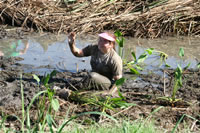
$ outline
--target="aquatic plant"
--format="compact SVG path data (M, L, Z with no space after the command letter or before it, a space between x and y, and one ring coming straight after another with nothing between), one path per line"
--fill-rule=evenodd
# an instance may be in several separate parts
M118 53L120 57L123 57L123 53L124 41L125 40L122 34L123 33L118 30L117 29L114 33L114 34L116 37L116 41L118 45Z
M181 56L181 61L178 65L177 63L177 67L175 72L174 87L173 85L172 98L171 96L172 102L175 102L176 100L175 95L176 97L177 90L182 87L182 76L183 70L186 70L190 65L190 63L188 63L188 65L182 69L182 63L184 55L184 49L182 48L180 48L179 53L180 58Z
M145 50L144 53L143 53L140 55L139 56L137 59L136 54L133 50L131 53L131 54L133 58L133 60L131 61L125 61L125 68L130 70L131 73L139 75L137 74L140 74L140 72L138 72L144 69L143 66L144 66L143 64L144 62L149 56L154 55L158 57L159 57L160 62L159 66L160 66L164 63L166 67L170 67L166 62L168 55L165 53L161 51L158 51L153 48L149 48ZM158 60L157 58L156 61Z
M189 68L190 64L189 62L187 65L187 66L182 68L182 63L184 55L184 49L182 48L180 48L179 53L180 59L181 57L180 63L177 63L177 68L175 69L174 76L174 83L172 91L172 93L171 97L162 97L158 98L161 99L169 101L172 105L173 107L174 105L174 103L181 100L182 99L176 99L176 94L179 88L180 89L182 86L182 77L183 71Z
M147 59L148 55L151 55L152 54L154 49L152 48L148 48L150 49L144 50L146 51L137 58L136 59L136 55L134 51L131 52L131 54L133 58L133 60L128 62L125 61L125 68L129 69L131 73L136 74L140 74L139 71L139 70L143 70L142 66L141 68L141 63L142 63Z

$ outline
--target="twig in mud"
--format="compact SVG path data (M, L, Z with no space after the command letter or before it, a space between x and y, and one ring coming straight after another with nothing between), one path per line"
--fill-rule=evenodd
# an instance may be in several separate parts
M63 103L60 103L60 106L67 104L70 104L70 102L63 100L57 96L56 97L57 99Z
M190 129L192 132L196 124L197 121L198 123L198 120L195 120L192 125Z
M67 80L65 80L67 83L77 91L79 90ZM62 72L61 74L64 76L65 76Z
M165 78L165 71L164 69L163 74L164 85L163 92L164 96L166 96L165 90L166 88L166 86L165 81L166 83Z
M62 17L61 25L58 31L58 32L57 36L58 35L61 33L63 25L64 19Z

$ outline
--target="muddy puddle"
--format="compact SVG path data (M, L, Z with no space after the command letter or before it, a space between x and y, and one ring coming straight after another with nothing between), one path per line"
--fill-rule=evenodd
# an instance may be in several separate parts
M122 111L123 116L128 116L132 121L141 117L146 117L155 109L161 106L165 107L162 109L153 116L156 124L169 131L172 130L175 125L182 115L186 114L198 120L199 120L200 100L200 72L197 68L198 59L200 59L199 49L200 51L200 42L198 38L177 37L167 38L150 40L146 39L142 39L126 38L123 58L127 60L132 60L131 51L136 51L137 57L143 53L148 48L153 48L163 52L168 55L167 63L173 68L177 68L177 64L181 61L178 55L180 47L184 48L185 53L184 60L180 63L184 66L191 62L190 69L183 72L183 86L178 91L176 97L181 99L185 102L178 102L173 105L158 99L158 97L171 96L174 82L174 69L165 69L167 76L163 77L163 66L158 67L159 62L157 57L152 56L145 61L146 66L143 72L139 75L130 74L129 70L124 70L124 77L126 78L126 82L120 87L121 92L126 98L126 102L138 104L138 106L129 107L129 109ZM43 34L45 35L33 36L29 36L23 39L11 39L1 40L0 49L6 56L4 56L0 57L0 64L1 68L0 75L0 86L1 90L0 97L0 105L1 111L5 114L14 114L20 116L21 102L20 90L22 84L24 89L25 107L27 107L33 97L36 93L45 88L41 85L38 89L38 84L33 78L32 74L37 74L41 79L45 73L49 73L54 70L60 71L48 82L52 83L52 87L57 87L61 89L67 88L74 91L73 86L80 82L82 77L90 70L89 62L90 58L77 58L72 55L67 44L67 35L61 35L57 36L50 34ZM89 111L99 111L97 108L89 106L75 106L81 104L70 99L63 99L62 97L58 97L59 101L61 105L60 114L65 114L67 109L72 105L73 113L77 113ZM76 43L79 48L86 46L87 44L96 43L97 39L95 36L89 36L83 35L77 37ZM193 126L192 131L199 131L200 126L198 121L194 124L194 119L185 118L185 120L189 126ZM10 121L15 123L18 126L15 119ZM34 120L34 110L31 114ZM117 113L111 111L110 115ZM180 128L184 128L184 122ZM10 56L13 58L5 58ZM27 50L23 50L27 47ZM29 46L26 45L28 42Z

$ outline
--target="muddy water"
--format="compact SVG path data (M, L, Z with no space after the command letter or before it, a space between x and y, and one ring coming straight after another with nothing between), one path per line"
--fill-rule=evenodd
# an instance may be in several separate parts
M58 36L50 34L42 34L44 35L33 36L29 36L25 39L12 39L0 40L0 51L6 56L19 56L25 59L19 62L20 63L25 64L24 72L29 72L33 71L39 74L44 74L46 71L47 73L55 69L61 71L69 71L74 72L85 69L89 70L91 69L89 63L90 57L78 58L73 56L70 51L67 41L67 35L60 35ZM178 55L178 52L181 47L184 48L185 53L184 60L182 63L184 67L190 62L191 64L190 68L196 68L197 63L200 58L200 52L199 54L200 46L200 42L199 38L179 37L167 37L169 38L155 39L144 39L126 38L124 46L124 59L131 60L133 59L130 53L131 51L135 51L137 57L143 53L145 49L149 48L153 48L157 50L161 51L169 55L167 62L172 68L176 68L178 62L180 64L180 59ZM77 37L76 41L77 47L82 48L89 44L93 44L97 42L97 38L94 36L82 35ZM150 56L145 62L146 68L152 71L157 71L160 67L158 68L159 63L159 58L156 56ZM9 54L14 51L16 53L24 49L27 42L30 44L26 52L22 54Z

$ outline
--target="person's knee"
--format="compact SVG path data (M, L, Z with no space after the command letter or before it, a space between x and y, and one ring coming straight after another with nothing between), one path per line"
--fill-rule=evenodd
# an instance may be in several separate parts
M91 79L97 79L99 76L99 74L95 72L91 72L89 76L90 76Z

